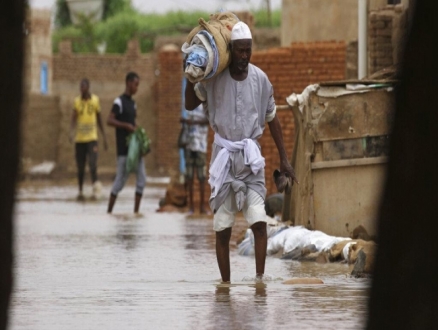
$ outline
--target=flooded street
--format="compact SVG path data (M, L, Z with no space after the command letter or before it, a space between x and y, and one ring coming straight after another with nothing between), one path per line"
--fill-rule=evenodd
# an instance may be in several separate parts
M134 187L126 187L120 195L112 215L106 215L108 186L104 186L103 200L83 203L75 201L76 186L34 188L27 186L20 189L16 206L15 235L15 284L11 313L11 330L124 329L347 329L361 329L366 311L368 280L349 278L351 268L344 264L331 264L303 263L271 257L267 259L266 272L275 279L261 286L242 281L243 277L255 276L254 257L238 256L235 239L245 228L242 222L233 235L231 253L231 276L234 287L217 287L220 278L214 248L214 236L211 219L188 219L184 214L156 213L159 198L164 196L164 187L146 187L139 217L132 214ZM324 281L324 285L283 285L281 281L292 277L319 277Z

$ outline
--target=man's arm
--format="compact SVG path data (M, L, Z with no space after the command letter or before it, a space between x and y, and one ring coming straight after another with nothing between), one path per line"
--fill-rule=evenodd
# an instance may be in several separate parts
M201 101L197 96L194 89L194 84L187 80L185 91L185 108L190 111L196 109L201 103Z
M109 149L108 148L106 136L104 129L103 123L102 122L101 114L100 112L96 113L96 114L98 125L103 137L104 147L105 150Z
M116 119L114 112L111 112L107 120L107 125L110 126L118 128L124 129L130 132L134 132L136 128L135 126L129 123L120 121Z
M70 143L72 143L74 139L74 135L76 127L77 119L77 113L75 109L73 109L72 113L70 126L69 139Z
M280 123L276 114L274 119L268 123L270 130L272 136L278 150L280 158L280 171L287 174L289 176L297 183L298 183L294 170L288 161L286 151L284 145L282 131Z

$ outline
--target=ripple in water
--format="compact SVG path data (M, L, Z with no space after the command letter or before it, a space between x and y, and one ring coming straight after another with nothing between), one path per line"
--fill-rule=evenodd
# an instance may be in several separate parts
M283 281L283 278L279 277L276 277L272 275L266 274L265 274L261 276L245 276L242 280L242 282L250 282L259 283L272 282L276 282Z

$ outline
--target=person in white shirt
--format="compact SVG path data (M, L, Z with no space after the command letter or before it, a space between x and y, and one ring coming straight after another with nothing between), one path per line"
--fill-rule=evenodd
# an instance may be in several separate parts
M239 21L233 28L231 34L231 63L229 67L212 79L194 84L187 82L185 93L185 106L187 110L195 109L202 101L207 104L207 115L211 126L215 133L210 170L209 183L211 187L210 206L214 213L213 227L216 232L216 253L222 281L230 282L229 243L236 213L242 211L254 234L255 242L256 278L262 280L264 275L267 244L266 217L264 202L266 192L264 170L265 162L260 151L260 146L256 140L261 137L267 121L279 153L280 163L280 171L296 182L295 173L288 160L283 141L281 126L277 117L272 85L264 72L257 67L249 63L252 50L252 37L248 25Z
M194 176L196 175L199 182L200 196L200 214L210 214L209 210L205 208L205 197L206 159L208 130L208 119L204 111L203 105L201 104L193 110L188 112L187 118L181 118L180 122L188 124L188 132L189 140L185 150L185 162L186 166L185 181L189 196L189 213L194 214L193 188L194 184Z

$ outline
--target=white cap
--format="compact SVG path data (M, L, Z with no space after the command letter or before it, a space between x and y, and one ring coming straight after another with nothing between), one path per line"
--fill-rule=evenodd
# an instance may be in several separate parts
M233 26L231 33L231 40L250 39L252 39L251 31L250 30L248 26L248 25L243 22L240 21Z

